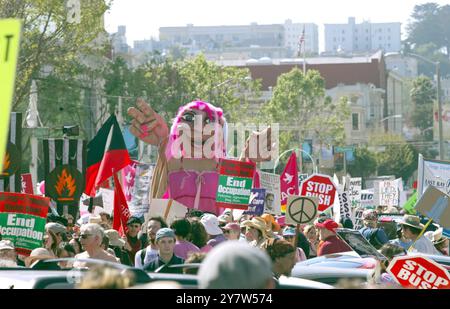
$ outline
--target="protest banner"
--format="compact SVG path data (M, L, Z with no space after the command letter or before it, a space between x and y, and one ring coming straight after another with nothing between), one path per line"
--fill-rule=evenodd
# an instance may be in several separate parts
M22 155L22 114L18 113L12 112L10 117L9 128L7 131L7 145L4 159L0 162L3 162L3 169L0 169L0 192L14 192L21 193L21 179L19 173L21 165Z
M450 197L446 194L439 190L433 186L428 186L425 192L418 201L415 208L419 213L445 228L450 228Z
M357 230L338 228L336 231L337 236L343 240L347 245L361 257L369 257L367 256L375 257L380 260L386 260L386 257L381 254L375 247L371 245L367 239Z
M135 168L134 191L133 189L134 194L132 195L131 200L129 204L129 210L132 215L140 216L144 215L149 212L150 204L150 191L154 169L156 167L152 164L144 163L138 163Z
M314 196L318 197L319 202L318 209L322 212L333 205L335 199L336 187L332 180L329 176L325 175L317 174L313 174L305 180L303 182L300 194L302 196Z
M417 200L417 191L414 191L414 192L402 207L408 214L410 214L414 215L416 212L415 207Z
M374 190L373 188L371 189L361 190L361 207L364 208L375 208L374 199Z
M130 202L134 193L134 187L135 179L136 167L138 163L139 162L133 161L128 165L126 166L121 170L122 182L122 184L125 197L128 203L129 202Z
M447 194L450 194L450 161L445 161L426 159L419 153L418 170L418 181L417 186L418 198L420 198L427 188L430 185Z
M23 193L33 195L34 193L34 189L32 181L32 175L28 173L26 174L22 174L21 177L21 193Z
M365 209L363 208L356 208L352 211L354 211L354 216L353 214L354 219L353 224L354 222L354 229L357 230L361 229L363 225L362 215Z
M50 199L48 198L32 195L17 193L0 192L0 233L3 239L10 240L14 243L17 253L27 255L35 248L41 247L45 231L45 226L50 203Z
M58 214L65 214L69 213L76 218L78 211L78 202L85 188L86 152L86 141L81 139L72 139L65 138L61 139L43 139L44 163L45 187L45 195L49 197L57 203Z
M287 202L286 219L286 224L306 224L310 223L314 221L318 214L318 197L312 197L289 195Z
M281 200L280 183L280 179L279 175L265 172L260 172L260 184L261 188L266 188L266 199L264 207L264 212L275 215L281 215Z
M250 201L249 205L248 210L244 211L243 214L248 215L257 216L261 216L264 212L264 208L266 193L266 189L254 188L252 188L251 191Z
M428 289L446 289L450 288L450 277L446 269L439 264L428 258L423 256L398 256L393 259L387 268L387 272L392 275L399 284L405 288Z
M379 182L379 206L396 207L399 205L399 193L398 182L396 181L383 181Z
M8 143L8 128L10 124L10 115L12 100L13 100L15 79L16 75L17 61L19 53L20 43L20 38L22 23L20 19L5 19L0 21L0 171L1 173L4 169L6 155L5 151Z
M361 205L361 199L362 183L362 179L361 177L358 177L354 178L350 178L348 191L348 195L350 202L352 208L360 207Z
M160 216L164 218L166 222L170 225L175 219L185 218L188 211L188 208L182 204L172 199L152 199L151 201L150 208L148 212L145 217L146 221L147 220L152 217L156 217Z
M256 168L254 163L250 162L245 162L223 159L221 159L219 163L219 180L216 198L216 207L230 208L233 209L243 209L247 210L248 208L251 192L253 177Z
M354 221L352 209L350 203L348 196L348 192L347 191L343 191L339 189L337 191L338 198L338 202L333 204L333 208L335 219L336 222L340 222L342 220L346 218L348 218L353 221Z
M298 195L299 190L298 183L298 178L297 157L295 153L296 152L292 152L286 165L285 168L280 176L281 203L281 213L285 213L286 209L287 201L288 196L293 195Z

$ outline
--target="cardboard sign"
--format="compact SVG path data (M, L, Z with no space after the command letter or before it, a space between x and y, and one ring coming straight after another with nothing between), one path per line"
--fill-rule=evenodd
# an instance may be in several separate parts
M6 19L4 20L0 20L0 172L3 171L5 153L5 149L7 145L7 139L11 106L13 98L17 63L20 43L20 36L22 24L21 20L17 19Z
M248 215L257 216L261 216L264 212L264 207L266 196L266 189L254 188L252 188L251 191L250 202L248 208L248 210L244 211L243 214Z
M335 185L330 177L326 175L316 174L312 175L303 181L302 186L300 193L301 196L313 196L318 198L319 205L318 206L318 210L322 212L333 205L335 197L336 189L337 189Z
M50 205L50 199L38 196L25 194L0 192L0 233L3 239L11 240L14 243L17 253L27 255L34 249L42 246L43 237L45 232L45 227L47 215Z
M280 183L280 179L279 175L265 172L260 172L260 184L261 188L266 188L266 197L265 206L264 212L271 214L277 215L281 215L281 200Z
M253 177L256 168L254 163L249 163L245 162L221 159L219 163L219 180L216 197L216 206L219 207L235 209L248 209L251 192Z
M445 228L450 228L450 200L449 202L450 197L433 186L429 186L425 192L417 203L415 209L424 216L429 218L440 225Z
M354 216L354 229L357 230L361 229L363 225L362 215L365 209L363 208L356 208L355 210L354 208L354 213L353 218Z
M375 207L374 202L374 189L368 189L366 190L362 190L361 193L361 207L364 208L373 208Z
M350 203L348 196L348 192L347 191L343 192L339 190L338 191L338 201L339 199L338 205L339 209L335 213L335 221L339 223L341 219L350 218L353 222L353 215Z
M417 200L417 195L418 197L417 191L414 191L414 192L402 207L403 207L408 214L410 214L414 215L416 212L415 207Z
M152 217L160 216L164 218L166 222L170 225L175 219L185 218L188 211L188 208L182 204L172 199L152 199L149 211L146 215L146 220Z
M419 199L428 187L430 185L447 194L450 194L450 161L444 161L424 159L420 153L419 157L418 168L418 185L417 190Z
M379 184L379 206L395 207L399 205L399 192L398 183L395 181L381 181Z
M399 284L406 288L427 289L446 289L450 288L450 277L445 268L432 260L423 256L417 256L413 257L409 256L401 256L393 258L386 271L391 274Z
M34 193L34 187L32 181L32 175L28 173L29 174L22 174L21 177L21 182L22 184L21 189L21 193L23 193L33 195Z
M290 195L287 200L286 221L287 224L306 224L314 221L318 214L318 199L315 197L298 196Z
M373 256L380 260L384 260L387 258L380 253L379 253L376 248L371 245L367 240L360 232L356 230L344 229L338 228L336 230L336 234L353 250L360 256L363 257Z
M349 184L348 195L351 205L353 208L360 207L361 203L362 180L362 178L360 177L356 177L358 178L350 178Z

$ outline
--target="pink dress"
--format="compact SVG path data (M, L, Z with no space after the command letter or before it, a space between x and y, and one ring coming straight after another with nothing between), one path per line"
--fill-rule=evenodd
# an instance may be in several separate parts
M175 171L169 172L168 177L169 197L175 200L189 208L192 208L217 214L219 211L216 207L216 195L218 184L218 173L215 171L202 171L204 172L179 170Z

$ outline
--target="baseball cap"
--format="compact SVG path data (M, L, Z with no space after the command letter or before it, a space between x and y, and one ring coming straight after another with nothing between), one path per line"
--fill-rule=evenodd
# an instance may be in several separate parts
M206 231L209 235L214 235L212 236L223 234L223 232L220 228L219 226L219 222L218 217L212 214L206 214L204 215L203 215L200 221L204 226Z
M66 228L62 225L58 223L52 222L45 224L45 229L50 231L56 234L63 233L67 232L66 231Z
M166 237L170 237L175 239L175 233L172 229L168 228L162 228L157 231L155 239L157 241L162 238Z
M339 225L334 221L331 219L326 219L325 221L321 222L317 222L316 221L315 226L319 228L324 228L332 232L335 232L335 229L338 228Z
M240 225L238 223L230 222L232 223L228 223L225 227L222 228L226 230L231 230L240 231Z

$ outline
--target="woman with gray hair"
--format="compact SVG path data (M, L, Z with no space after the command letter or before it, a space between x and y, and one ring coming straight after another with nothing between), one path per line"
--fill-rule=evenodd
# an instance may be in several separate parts
M90 224L83 225L80 230L80 234L79 238L82 246L85 251L75 256L76 259L94 259L103 260L111 262L117 263L117 259L112 255L106 251L101 248L102 240L103 242L104 232L103 228L99 225L95 223L88 223ZM87 262L74 262L74 267L88 267Z

